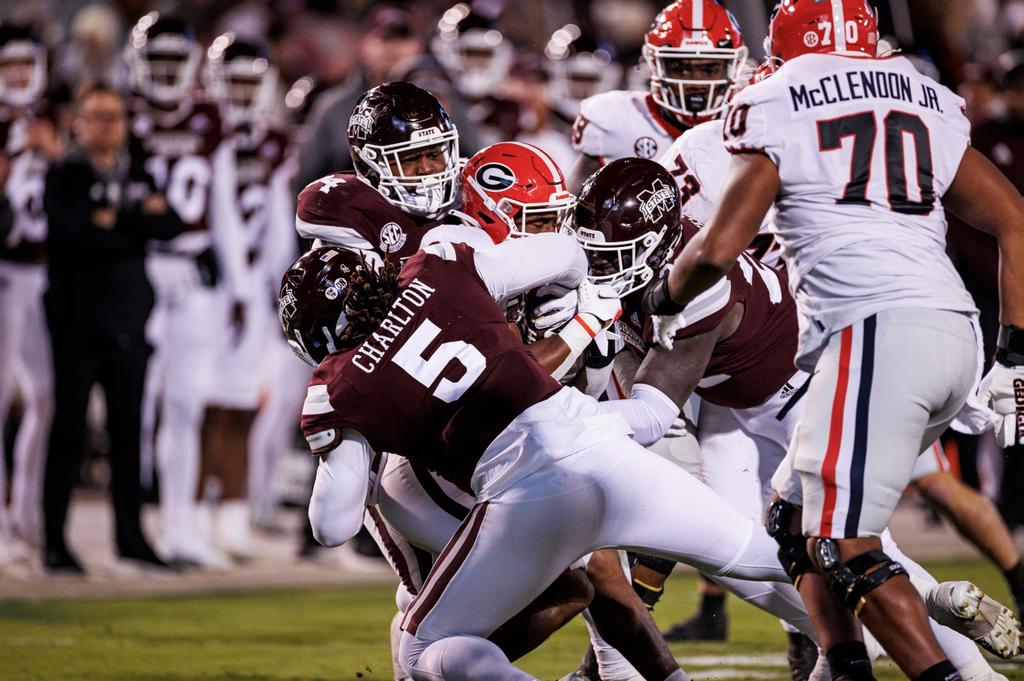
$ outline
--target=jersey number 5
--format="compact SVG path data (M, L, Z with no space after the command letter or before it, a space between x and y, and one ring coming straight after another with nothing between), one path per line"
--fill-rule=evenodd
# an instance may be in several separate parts
M918 116L900 111L890 111L884 119L885 134L884 146L888 203L893 212L915 215L928 215L934 208L935 200L932 155L928 128ZM846 186L842 197L835 201L840 204L870 205L867 195L878 128L874 112L865 112L817 122L820 151L841 150L844 138L853 136L850 182ZM910 200L905 162L905 138L908 134L912 139L917 161L911 165L916 168L916 180L920 193L920 201Z
M440 344L428 358L424 358L424 352L440 333L440 328L426 318L393 357L393 361L428 390L437 383L431 394L446 403L455 402L470 388L483 372L486 366L486 360L482 353L473 346L463 341L451 341ZM455 381L445 378L437 380L453 360L457 360L465 370L461 377Z

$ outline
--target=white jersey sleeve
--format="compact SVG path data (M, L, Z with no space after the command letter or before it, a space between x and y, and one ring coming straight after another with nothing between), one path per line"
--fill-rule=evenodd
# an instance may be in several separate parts
M800 351L801 358L820 347L827 335L882 310L899 307L920 307L975 312L974 304L945 252L946 219L941 199L954 178L969 141L969 124L963 112L964 101L945 87L918 72L906 58L873 58L810 53L789 61L773 76L738 93L722 125L725 145L731 153L761 152L778 167L781 184L773 230L783 249L796 298L804 320Z

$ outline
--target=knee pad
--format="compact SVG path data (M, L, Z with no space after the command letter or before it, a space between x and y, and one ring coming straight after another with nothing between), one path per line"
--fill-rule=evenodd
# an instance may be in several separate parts
M845 562L839 560L838 545L834 539L820 538L814 543L817 561L829 582L831 590L838 600L857 616L865 603L867 595L890 579L899 575L909 575L904 567L880 549L872 550L854 557Z
M790 530L792 519L799 507L780 499L775 499L767 509L765 524L767 532L779 545L778 558L794 585L798 585L799 581L803 574L813 567L810 557L807 551L807 538L801 534L793 534Z

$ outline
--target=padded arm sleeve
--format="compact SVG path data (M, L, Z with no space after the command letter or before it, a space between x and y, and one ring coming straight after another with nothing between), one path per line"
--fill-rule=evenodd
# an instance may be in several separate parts
M564 286L568 289L577 288L587 274L587 261L582 249L573 237L563 234L537 234L527 238L509 239L491 249L475 252L475 263L477 271L493 297L499 302L542 285L552 283Z
M634 384L630 398L623 400L611 400L599 403L599 409L606 412L617 412L625 418L633 431L635 441L645 447L653 444L663 437L678 416L681 410L669 397L655 387L644 384Z
M314 536L324 546L337 546L351 539L360 529L367 499L370 462L372 451L366 439L355 431L343 428L341 444L334 449L320 457L309 506L309 518Z

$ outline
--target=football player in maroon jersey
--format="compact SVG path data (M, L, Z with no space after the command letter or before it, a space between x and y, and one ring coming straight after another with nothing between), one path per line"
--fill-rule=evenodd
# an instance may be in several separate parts
M24 413L15 439L11 470L7 471L4 447L0 442L0 489L6 489L5 480L9 472L11 491L10 501L0 501L0 561L28 554L27 548L42 542L42 489L47 440L53 407L53 382L49 337L42 299L47 285L45 245L47 225L43 207L44 179L49 164L60 159L64 147L42 99L47 82L47 53L38 36L29 27L14 23L0 23L0 154L5 155L8 166L3 189L13 220L0 242L0 354L0 424L4 423L16 391L21 397Z
M755 522L743 517L684 471L644 451L628 438L620 417L602 418L595 401L552 380L513 334L496 302L548 282L572 287L582 280L586 266L581 250L563 235L545 234L503 242L486 252L460 244L437 244L416 255L398 273L393 263L379 268L342 249L318 249L304 257L284 276L279 311L287 337L301 354L319 364L307 394L303 423L309 445L321 459L309 515L320 539L329 545L345 541L359 529L366 500L368 471L373 451L397 452L473 492L478 501L433 568L404 622L403 659L413 678L530 678L510 665L501 650L484 638L535 597L578 557L603 546L628 546L684 560L713 574L728 573L742 578L782 580L774 545ZM615 319L613 309L596 306L588 323L603 327ZM581 294L588 307L605 288ZM679 670L668 679L686 678ZM489 608L474 607L486 598Z
M296 216L296 227L302 237L382 257L385 253L404 261L416 252L423 236L443 218L456 203L459 166L458 133L443 106L433 95L409 83L392 81L365 92L349 119L348 134L355 172L328 175L306 186L299 195Z
M693 391L702 397L698 435L702 458L713 464L719 459L771 475L782 461L802 412L801 398L810 376L794 367L797 338L797 313L785 269L773 270L743 252L725 280L689 305L667 328L643 310L644 291L662 286L673 256L698 233L699 227L675 211L665 209L665 195L675 196L678 190L669 172L657 163L640 159L622 159L606 166L588 180L581 191L571 228L591 259L591 282L614 285L623 292L623 314L616 329L642 361L634 378L631 398L601 402L601 409L622 414L630 424L638 443L650 446L664 435ZM797 592L786 584L772 595L743 581L716 577L714 581L814 636L814 628ZM935 607L932 615L963 634L970 629L980 644L992 650L997 636L1020 637L1008 610L992 602L1004 621L981 632ZM933 624L936 636L958 669L985 664L975 646L964 646L961 637ZM895 555L916 580L937 587L937 582L922 568L901 553L887 533L883 539L887 554ZM728 499L754 521L762 517L762 485L756 484L743 499ZM658 589L664 581L656 574L644 573L643 580ZM791 511L776 504L769 510L777 515ZM703 470L712 488L717 474ZM788 570L794 567L786 554L779 553Z
M143 16L132 29L126 54L130 81L135 97L129 142L133 175L154 184L188 228L186 232L150 255L149 272L158 296L151 319L149 336L157 351L150 365L145 422L151 429L159 396L160 426L155 445L159 476L164 545L171 560L211 566L227 566L230 560L198 530L202 508L196 504L200 463L200 431L223 343L243 331L245 310L257 292L246 266L242 222L237 205L236 159L231 136L216 105L195 96L202 51L190 25L180 17L151 12ZM144 447L152 441L144 435Z
M259 293L249 307L243 332L222 347L221 378L210 398L203 429L203 470L220 481L221 497L214 513L218 544L233 556L244 557L253 552L249 531L250 511L261 507L264 515L273 510L269 492L274 448L260 444L271 439L281 451L288 433L263 432L260 438L249 436L255 426L263 390L293 394L268 397L268 405L294 413L302 399L299 381L306 382L309 375L290 361L284 365L275 355L288 350L275 331L270 291L275 290L280 275L297 256L297 242L293 228L294 198L289 185L294 168L287 134L270 120L277 93L277 70L264 46L229 32L217 37L210 46L203 75L205 91L217 103L233 137L237 176L236 200L242 214L243 246L249 278ZM263 412L263 420L274 419L277 414Z

